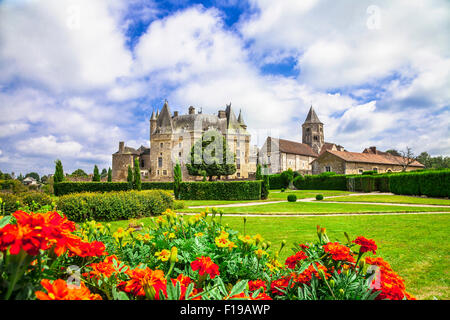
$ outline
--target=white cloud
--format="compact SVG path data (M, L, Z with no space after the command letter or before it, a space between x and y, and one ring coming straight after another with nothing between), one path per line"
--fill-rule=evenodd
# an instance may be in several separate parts
M30 80L57 90L70 89L81 90L91 90L96 87L101 87L113 84L117 78L128 74L131 61L131 54L125 47L125 39L120 32L115 20L111 17L108 7L108 2L104 0L91 1L87 0L50 0L19 2L10 0L3 2L0 8L0 64L2 68L0 80L5 81L17 78L25 80Z
M82 145L77 142L73 141L60 141L54 136L50 135L41 137L33 138L23 141L19 141L17 145L17 150L21 151L23 154L30 155L48 155L57 157L62 155L69 156L78 156L82 149Z

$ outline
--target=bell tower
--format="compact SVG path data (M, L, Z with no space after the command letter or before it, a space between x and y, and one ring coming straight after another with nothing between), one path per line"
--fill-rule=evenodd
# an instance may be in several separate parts
M319 153L321 149L324 144L324 138L323 123L319 119L312 106L311 106L308 114L302 126L302 142L308 145L317 153Z

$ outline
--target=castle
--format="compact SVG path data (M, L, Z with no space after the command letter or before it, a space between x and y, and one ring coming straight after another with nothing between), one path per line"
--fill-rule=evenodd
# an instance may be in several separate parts
M197 180L202 178L189 175L185 165L189 158L192 146L206 131L215 130L219 132L225 137L230 149L236 156L236 173L225 178L228 179L248 179L256 170L256 154L250 144L251 137L247 130L241 111L237 118L230 104L226 106L225 110L219 110L217 114L204 114L201 110L197 112L193 105L189 107L188 114L180 115L176 110L172 115L167 100L160 111L153 112L150 119L150 149L142 146L138 149L125 146L124 142L119 142L119 150L112 155L112 175L113 181L123 181L127 179L128 166L134 167L134 160L138 158L143 179L153 181L173 181L173 168L178 161L181 165L184 180Z
M268 136L260 150L250 145L251 137L240 111L237 119L230 104L226 106L225 110L219 110L217 114L203 114L201 110L197 112L193 106L189 107L188 114L180 115L176 110L172 116L169 106L166 100L161 111L153 112L150 119L150 149L142 146L138 150L125 146L124 142L119 142L119 150L112 155L112 175L113 181L123 181L127 179L128 166L133 167L135 158L139 160L143 180L158 181L173 181L173 167L180 161L184 180L198 180L202 177L189 176L185 165L189 158L192 146L206 131L215 130L225 136L229 149L236 154L236 173L224 179L246 179L254 177L257 163L268 165L269 173L279 173L286 170L291 169L302 174L318 174L332 171L339 174L360 174L365 171L394 172L423 168L424 166L416 161L411 162L407 159L377 150L374 146L364 149L362 153L346 151L343 146L329 142L325 142L324 133L324 125L319 119L312 105L302 126L302 143ZM410 163L405 167L405 161Z

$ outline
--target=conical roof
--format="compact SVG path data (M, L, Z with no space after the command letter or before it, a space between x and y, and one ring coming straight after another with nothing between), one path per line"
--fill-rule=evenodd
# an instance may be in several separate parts
M170 131L173 129L172 122L172 118L167 100L164 104L158 119L157 117L157 126L164 131Z
M230 104L226 106L227 125L227 128L230 129L237 129L241 126L240 125L231 107L231 102Z
M312 106L311 106L307 116L304 122L305 123L321 123L321 121L319 119Z
M156 120L155 112L153 110L152 112L151 119L149 120Z

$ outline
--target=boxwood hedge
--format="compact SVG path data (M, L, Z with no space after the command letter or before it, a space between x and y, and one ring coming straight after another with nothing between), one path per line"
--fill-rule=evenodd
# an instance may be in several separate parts
M257 200L261 198L261 180L255 181L223 181L201 182L182 182L180 185L180 199L183 200Z
M100 192L123 191L127 191L131 189L130 185L126 182L61 182L54 185L55 195L60 196L72 193L89 192ZM173 182L142 182L141 184L142 190L173 190Z
M294 179L294 185L297 189L304 190L347 190L346 177L345 175L339 175L335 174L331 175L325 174L323 175L311 175L299 176Z
M65 214L69 219L77 222L86 220L109 221L136 218L160 214L169 208L173 208L174 202L173 198L168 192L160 190L136 191L123 191L103 193L93 193L89 192L68 194L60 197L57 203L57 208Z

